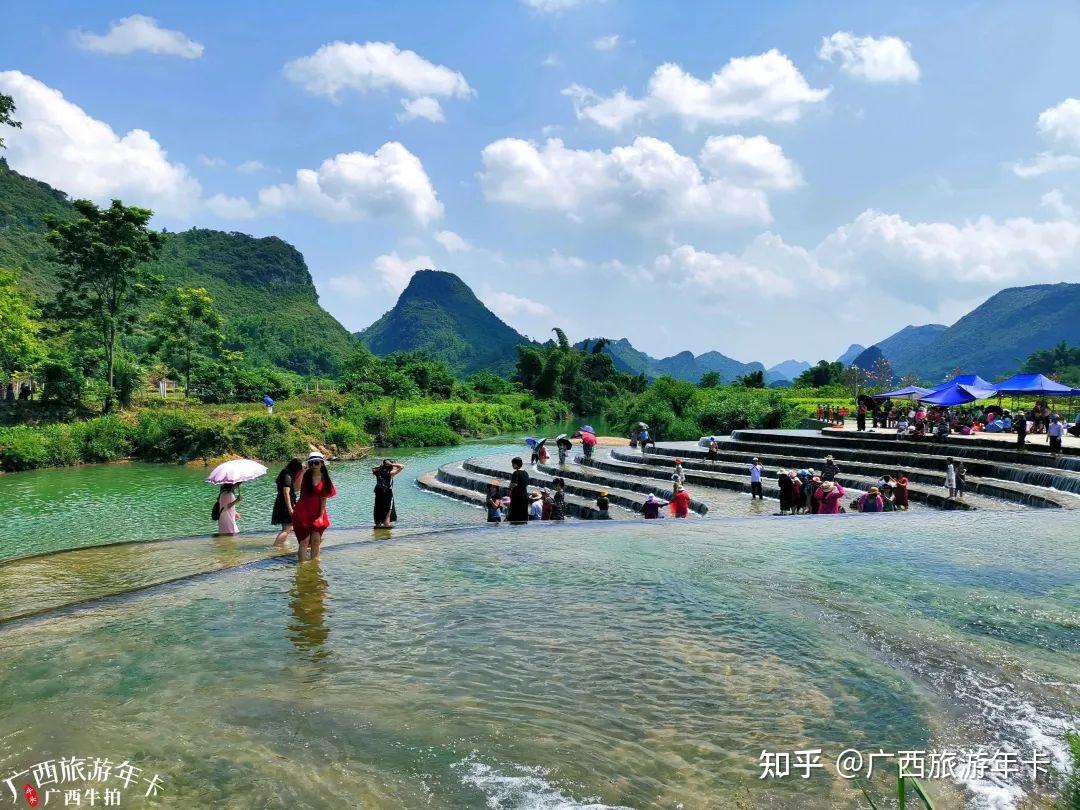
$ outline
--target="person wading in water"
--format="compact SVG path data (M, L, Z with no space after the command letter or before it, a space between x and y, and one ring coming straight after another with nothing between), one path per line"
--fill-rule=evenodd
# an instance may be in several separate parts
M323 535L330 525L329 517L326 508L327 500L337 494L327 469L322 453L314 452L308 456L307 469L301 474L300 497L293 511L293 525L299 545L297 553L299 562L318 557Z
M375 527L391 528L391 524L397 520L397 516L393 492L393 478L399 474L404 468L403 464L393 462L391 459L384 459L381 465L370 469L376 480L375 490L374 517Z
M292 514L297 501L296 480L304 468L300 459L292 458L276 478L277 495L273 506L272 517L272 523L279 525L281 528L274 541L274 546L283 546L292 530L293 518Z
M511 463L514 471L510 479L510 496L511 500L509 510L508 521L514 523L526 523L529 519L529 497L528 493L529 477L528 473L522 469L524 463L520 457L514 457Z

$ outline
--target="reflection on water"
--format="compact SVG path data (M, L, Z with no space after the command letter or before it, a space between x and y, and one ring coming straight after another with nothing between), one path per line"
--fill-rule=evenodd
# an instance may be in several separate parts
M820 808L868 806L857 787L827 771L808 780L758 780L761 749L885 750L1001 746L1028 754L1033 746L1059 745L1062 730L1078 719L1080 514L1007 513L984 516L909 514L903 535L881 519L608 522L390 535L342 531L316 564L265 558L269 537L256 550L245 537L157 544L56 555L38 573L96 585L112 572L121 582L146 582L128 568L213 569L237 559L246 565L71 612L1 626L0 775L73 750L134 755L168 778L163 806L298 807L744 807ZM932 783L939 807L960 807L970 795L958 783ZM1010 787L988 780L976 787L1009 806ZM896 786L879 777L868 785L880 807ZM1002 553L1018 536L1025 539L1020 552Z
M316 663L326 658L331 653L325 646L330 633L326 623L326 600L329 586L320 569L320 559L296 565L293 584L289 592L289 604L293 619L288 626L290 640L302 656Z

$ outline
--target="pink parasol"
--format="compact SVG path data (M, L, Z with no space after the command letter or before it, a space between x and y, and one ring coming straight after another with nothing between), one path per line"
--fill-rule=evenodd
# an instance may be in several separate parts
M214 484L235 484L249 481L261 477L267 473L267 468L259 462L249 459L234 459L218 465L208 477L207 482Z

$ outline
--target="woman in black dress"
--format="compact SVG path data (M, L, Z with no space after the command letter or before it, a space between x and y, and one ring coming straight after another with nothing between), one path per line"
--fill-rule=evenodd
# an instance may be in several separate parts
M292 530L293 518L292 514L298 498L295 490L294 481L303 468L302 462L296 458L292 458L281 472L277 475L276 484L277 493L272 512L272 523L280 525L281 529L273 542L275 546L283 546Z
M529 507L528 494L529 476L527 472L522 469L523 463L521 457L515 457L512 461L513 472L510 479L510 495L511 499L508 520L515 523L526 523L529 518Z
M371 472L376 477L374 512L375 527L389 528L397 519L393 493L393 478L404 469L404 465L394 462L390 459L384 459L381 465L372 468Z

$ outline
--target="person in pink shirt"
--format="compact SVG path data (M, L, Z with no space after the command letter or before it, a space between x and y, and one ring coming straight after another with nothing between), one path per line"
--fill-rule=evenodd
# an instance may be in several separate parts
M819 503L818 514L839 514L840 503L845 494L843 487L839 484L833 481L824 481L815 493L814 496Z

